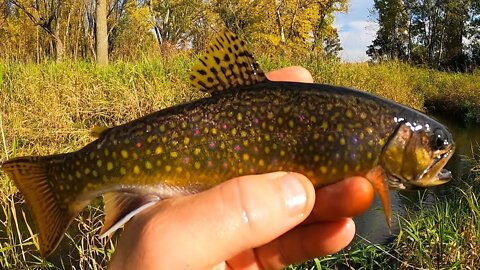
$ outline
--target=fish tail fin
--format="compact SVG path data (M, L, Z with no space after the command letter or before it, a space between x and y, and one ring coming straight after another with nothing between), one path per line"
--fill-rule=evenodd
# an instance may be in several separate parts
M37 228L39 231L40 252L42 256L46 257L57 247L64 234L72 220L78 213L72 213L72 208L66 203L62 203L57 196L53 188L56 184L49 175L49 167L63 161L62 155L54 155L56 156L33 157L24 157L12 159L3 163L0 167L15 184L24 197L29 207L33 214Z

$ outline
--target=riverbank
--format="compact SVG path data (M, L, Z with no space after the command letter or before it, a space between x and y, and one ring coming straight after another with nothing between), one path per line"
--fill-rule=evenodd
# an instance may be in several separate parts
M88 134L91 127L96 125L107 126L117 125L154 111L203 96L200 92L193 90L188 84L188 72L193 63L190 57L183 54L161 60L151 60L134 63L118 62L104 68L97 68L94 64L82 62L72 62L37 64L0 63L0 161L19 155L42 155L75 150L92 140ZM412 67L396 62L385 63L380 65L358 64L343 64L333 61L317 61L313 59L290 59L259 57L265 71L291 65L301 65L310 70L317 82L357 88L380 95L423 111L426 104L448 115L455 113L455 117L463 121L480 122L480 74L450 74ZM0 221L0 268L18 268L27 269L54 266L41 260L36 253L36 239L33 235L31 220L20 196L16 193L12 183L0 174ZM399 261L384 254L389 254L414 265L427 265L410 262L420 255L405 256L412 248L427 253L419 257L424 259L433 256L432 247L440 251L438 256L445 253L446 245L434 245L432 240L446 236L456 240L451 228L436 229L441 236L426 234L422 231L431 232L439 223L424 223L430 219L421 215L431 210L420 211L420 220L412 214L411 219L405 219L412 224L402 228L400 237L392 243L405 243L403 254L397 254L392 250L402 250L402 246L378 246L356 244L342 253L316 260L311 264L320 263L324 268L343 264L342 259L349 258L343 265L360 265L368 259L373 265L389 265ZM80 269L100 269L105 267L114 249L116 238L101 241L97 236L102 221L102 211L98 203L88 207L72 226L58 253L58 257L53 258L55 267L61 268L72 265ZM442 207L443 199L439 200L439 210L449 210L449 217L454 216L458 219L458 224L466 224L466 218L478 213L477 193L467 193L466 197L458 193L453 201ZM456 246L470 250L473 242L456 242ZM468 205L475 206L453 215L451 210ZM476 231L461 231L478 236L479 226L476 220ZM468 204L468 198L475 203ZM432 214L432 219L440 219Z

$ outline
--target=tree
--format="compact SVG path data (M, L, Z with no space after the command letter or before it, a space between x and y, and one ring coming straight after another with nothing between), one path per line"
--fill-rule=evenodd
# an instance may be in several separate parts
M34 24L40 26L51 38L56 52L55 56L57 61L62 60L64 53L64 48L63 43L61 39L60 32L60 18L62 7L62 0L36 1L32 3L27 0L12 0L11 2L23 11Z
M99 65L108 65L108 40L107 17L107 9L106 0L96 0L96 60Z

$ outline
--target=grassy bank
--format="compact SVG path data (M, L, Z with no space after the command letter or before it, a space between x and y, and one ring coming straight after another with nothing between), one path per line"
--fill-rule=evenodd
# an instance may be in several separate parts
M188 84L188 71L194 62L187 56L179 55L161 60L148 60L136 63L116 63L104 68L97 68L92 63L74 62L35 64L0 63L0 161L18 155L49 154L74 150L91 141L87 131L95 125L113 126L131 120L150 112L199 97L204 95L194 90ZM436 107L450 105L446 112L458 110L467 120L480 122L480 75L449 74L410 67L399 63L387 63L380 65L356 64L341 64L331 61L301 60L261 57L260 61L265 70L291 65L302 65L311 70L317 82L354 87L378 94L423 111L425 104ZM54 267L38 258L32 224L21 197L5 176L0 174L0 268L17 268ZM98 202L88 208L73 224L58 253L65 256L53 258L54 266L62 269L73 264L78 269L104 269L113 251L117 238L108 241L97 239L102 213ZM434 245L435 236L439 239L456 239L457 235L451 236L446 228L440 230L434 221L440 218L426 211L419 211L429 216L404 220L405 225L396 246L380 247L401 260L424 268L437 263L432 248L443 254L448 250L446 244ZM346 266L361 265L368 259L373 265L402 265L376 246L356 245L343 253L310 262L305 268L315 267L315 262L327 268L342 264ZM449 211L449 217L457 217L460 225L467 224L466 216L478 213L478 192L472 189L471 193L457 193L458 199L437 211ZM402 249L401 243L407 243L403 248L414 246L418 252L425 252L417 265L415 252L410 257L400 253ZM478 223L475 218L473 235L478 235ZM438 237L429 233L434 229L442 234ZM451 209L467 209L457 214ZM470 205L476 206L476 211L468 210ZM459 242L455 245L463 248L465 243Z

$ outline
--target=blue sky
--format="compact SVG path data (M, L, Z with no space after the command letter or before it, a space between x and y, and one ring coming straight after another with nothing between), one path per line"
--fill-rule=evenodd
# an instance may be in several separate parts
M369 59L365 52L368 45L370 45L375 36L378 26L374 19L370 16L369 12L373 7L373 0L350 0L349 9L348 13L344 14L345 13L336 14L335 19L334 26L338 29L342 47L345 49L340 52L341 59L346 62L358 62L365 61Z

